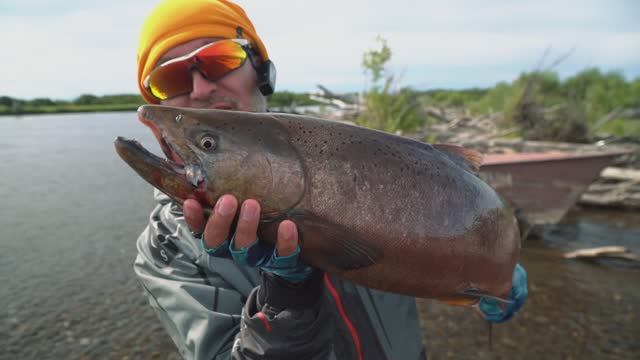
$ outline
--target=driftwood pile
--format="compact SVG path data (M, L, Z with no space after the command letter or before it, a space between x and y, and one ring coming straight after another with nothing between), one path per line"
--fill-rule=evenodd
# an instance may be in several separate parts
M483 153L506 153L559 151L577 153L611 152L616 151L627 152L631 155L621 157L619 161L604 169L598 180L594 182L580 198L579 204L591 206L624 208L640 210L640 145L577 144L573 143L534 141L526 141L519 138L508 138L517 132L516 128L504 129L497 126L502 114L496 113L485 116L474 116L465 108L443 108L427 107L424 112L433 120L429 125L414 132L406 134L399 134L416 140L432 142L455 144L475 149ZM332 109L331 114L320 114L326 118L337 119L352 119L354 112L358 111L357 99L337 96L321 86L321 91L313 96L317 100L322 100Z
M593 206L606 206L623 208L640 209L640 169L617 167L607 167L602 172L599 179L588 188L588 191L583 194L580 199L581 204Z

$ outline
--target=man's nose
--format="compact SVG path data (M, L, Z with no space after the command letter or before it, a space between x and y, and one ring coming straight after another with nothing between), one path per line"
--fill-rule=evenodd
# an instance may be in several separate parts
M197 69L192 70L193 88L190 94L191 99L196 100L208 100L213 92L214 93L217 89L216 81L211 81L202 75Z

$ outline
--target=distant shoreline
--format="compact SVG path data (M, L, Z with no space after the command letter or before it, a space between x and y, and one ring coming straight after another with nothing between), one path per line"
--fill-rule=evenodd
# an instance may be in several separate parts
M82 113L105 112L112 112L135 111L141 104L92 104L90 105L55 105L47 106L25 107L13 110L6 107L0 107L0 116L40 115L70 113Z

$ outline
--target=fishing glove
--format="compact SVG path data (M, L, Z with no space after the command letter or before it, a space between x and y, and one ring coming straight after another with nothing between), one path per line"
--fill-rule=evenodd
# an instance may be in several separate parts
M300 247L298 246L293 254L284 257L278 256L276 247L266 245L257 239L251 246L241 248L235 251L235 234L231 239L214 248L207 248L201 237L200 243L204 251L212 256L230 258L234 259L238 264L253 267L257 267L265 272L273 274L291 283L296 284L304 282L313 273L313 268L303 263L300 257Z
M500 323L509 319L523 306L528 295L527 282L527 274L524 268L517 262L514 271L511 290L509 295L509 299L505 306L504 304L499 304L498 301L492 298L482 298L479 303L479 308L484 315L486 320L492 323Z

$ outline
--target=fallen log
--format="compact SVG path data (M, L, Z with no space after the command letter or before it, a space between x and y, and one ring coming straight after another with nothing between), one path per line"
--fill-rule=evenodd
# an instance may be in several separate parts
M640 170L631 169L615 167L606 167L601 174L601 178L616 180L631 181L636 182L640 182Z
M621 246L606 246L602 247L597 247L593 248L581 249L570 252L563 254L564 259L584 259L607 258L613 258L632 261L640 261L640 257L636 255L631 253L629 249Z

